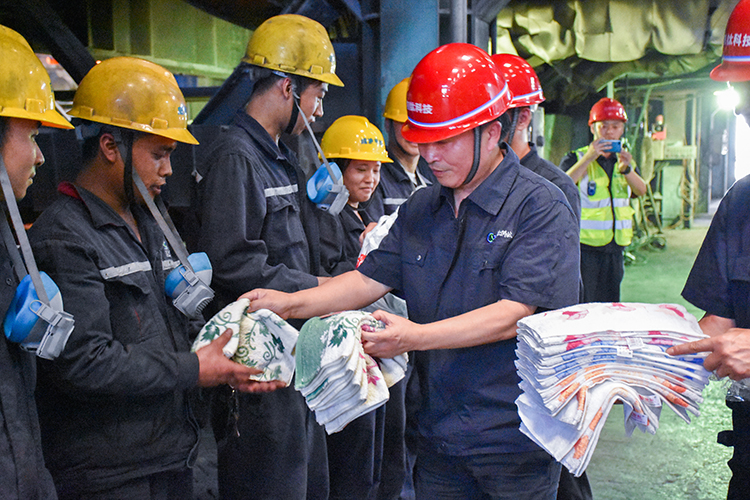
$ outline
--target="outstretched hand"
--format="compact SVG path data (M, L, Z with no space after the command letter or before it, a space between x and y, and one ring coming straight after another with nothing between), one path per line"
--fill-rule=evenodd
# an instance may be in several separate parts
M667 354L674 356L702 352L710 352L703 363L706 370L713 371L719 378L727 376L734 380L741 380L750 377L750 329L732 328L724 333L707 338L671 347L667 350Z
M202 387L211 387L223 384L227 384L234 388L243 392L270 392L286 385L281 381L261 382L250 380L250 376L260 374L261 370L243 365L227 359L222 350L232 337L232 329L227 329L223 334L206 346L195 351L199 361L199 378L198 385Z
M373 313L374 318L381 321L386 325L385 329L377 331L367 331L364 327L362 331L362 340L364 351L369 355L380 358L392 358L405 352L415 350L413 343L417 325L411 321L403 317L378 310Z
M264 289L255 289L242 295L239 299L248 299L250 303L247 309L248 312L254 312L263 309L268 309L275 313L280 317L285 320L289 318L289 302L288 298L290 294L274 290Z

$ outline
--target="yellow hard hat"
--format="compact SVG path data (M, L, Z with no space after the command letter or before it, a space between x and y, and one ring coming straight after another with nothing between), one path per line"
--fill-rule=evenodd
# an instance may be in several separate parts
M407 99L406 97L409 84L411 78L407 77L393 87L389 93L386 100L383 116L396 122L404 123L408 120L407 109Z
M334 50L327 32L321 24L304 16L293 14L285 14L272 17L261 24L254 32L248 44L245 57L241 60L247 63L285 73L298 75L338 86L344 86L342 81L335 75L336 63Z
M184 98L172 73L157 64L141 59L129 57L115 57L101 62L91 69L81 82L75 94L71 116L100 123L157 135L188 144L199 144L187 128L187 110Z
M15 31L4 26L0 26L0 59L3 67L0 73L0 116L27 119L41 122L45 126L60 128L74 128L54 107L54 98L48 73L25 39Z
M339 118L327 129L321 141L321 148L328 159L339 158L368 161L392 162L385 148L382 134L378 128L362 116L348 115Z

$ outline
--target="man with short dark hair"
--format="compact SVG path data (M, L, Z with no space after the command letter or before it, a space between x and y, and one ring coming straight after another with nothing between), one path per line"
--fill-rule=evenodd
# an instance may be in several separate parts
M544 179L521 167L514 152L500 145L503 125L498 121L511 100L507 86L487 53L470 44L448 44L429 53L415 68L407 95L409 119L401 131L406 139L416 143L440 184L415 191L399 209L399 216L378 248L369 253L358 269L331 279L316 289L285 294L270 290L249 291L250 309L269 308L284 317L307 318L333 311L361 308L394 289L407 301L409 320L380 310L372 314L387 325L383 331L361 333L366 353L386 359L405 352L416 351L415 369L419 376L421 403L417 414L418 448L414 486L419 500L436 498L555 499L561 465L519 431L520 418L514 401L520 393L515 365L516 321L539 310L555 309L576 303L579 268L578 229L574 215L560 190Z
M214 267L213 284L216 291L215 310L224 307L250 288L263 287L289 292L318 286L325 274L320 265L319 236L313 205L306 195L304 175L294 153L279 139L283 133L298 135L305 129L304 119L311 121L323 115L322 101L330 85L344 85L335 73L335 55L327 33L320 23L299 15L281 15L270 18L257 28L249 41L244 61L252 65L254 87L249 102L211 145L198 169L201 179L198 185L198 214L201 220L198 248L208 254ZM329 489L325 434L306 405L304 397L291 386L269 394L257 395L218 394L214 402L214 429L218 445L220 496L224 499L282 499L327 498Z

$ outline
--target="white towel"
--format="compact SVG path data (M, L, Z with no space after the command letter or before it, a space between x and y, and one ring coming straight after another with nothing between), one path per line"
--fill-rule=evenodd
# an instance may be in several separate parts
M241 299L228 305L211 318L200 331L192 347L193 352L207 345L229 328L233 331L232 338L223 349L224 355L236 362L262 370L261 374L251 376L251 380L264 381L280 380L287 384L291 383L295 369L294 351L299 332L273 312L264 309L248 313L249 300Z

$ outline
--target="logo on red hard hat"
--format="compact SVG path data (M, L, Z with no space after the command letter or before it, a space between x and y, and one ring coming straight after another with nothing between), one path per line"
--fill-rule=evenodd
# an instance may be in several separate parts
M499 117L507 110L512 96L508 86L489 55L477 46L464 43L451 43L434 50L425 56L414 69L407 93L407 110L408 120L402 128L402 134L407 141L418 143L434 142L456 136Z
M589 126L596 122L608 120L615 120L627 122L627 116L624 108L621 103L614 99L604 97L594 104L590 111L590 116L588 122Z
M724 39L722 63L711 71L710 76L715 81L741 81L750 80L750 0L741 0L733 10L728 21Z

